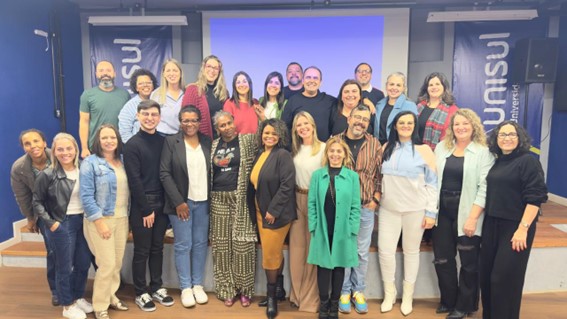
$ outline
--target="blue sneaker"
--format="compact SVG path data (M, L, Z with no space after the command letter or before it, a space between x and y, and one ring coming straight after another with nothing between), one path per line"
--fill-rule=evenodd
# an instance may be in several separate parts
M350 298L350 294L343 294L340 296L339 303L339 310L342 314L343 313L347 314L351 312L351 305Z
M353 293L352 300L353 305L354 303L355 311L360 314L364 314L368 312L368 307L366 299L363 293L359 291Z

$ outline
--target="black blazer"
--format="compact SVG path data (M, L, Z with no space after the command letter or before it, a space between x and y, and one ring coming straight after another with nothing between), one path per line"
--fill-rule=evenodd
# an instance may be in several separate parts
M295 169L291 155L288 151L282 148L274 148L270 153L260 171L258 179L257 191L250 181L247 194L248 205L252 222L256 225L256 209L255 200L257 200L260 211L263 217L263 228L276 229L284 226L297 218L295 194ZM269 224L265 222L265 215L267 211L276 218L274 224ZM258 159L260 153L254 161L254 166Z
M187 201L187 196L189 187L189 183L187 165L186 151L183 132L180 132L174 135L166 137L161 155L160 166L160 177L165 193L165 202L164 213L169 214L176 214L176 207ZM199 132L198 134L199 142L204 153L207 170L207 188L210 184L210 166L211 146L212 142L209 136L204 135Z

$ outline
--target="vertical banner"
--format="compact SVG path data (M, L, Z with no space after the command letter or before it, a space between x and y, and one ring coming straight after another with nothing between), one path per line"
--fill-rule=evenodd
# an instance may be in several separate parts
M523 125L524 113L526 109L525 94L527 84L513 83L512 77L514 52L515 42L523 38L538 37L545 37L546 33L547 20L539 19L535 21L492 22L473 23L469 22L455 24L455 40L453 74L453 91L459 107L473 109L480 117L487 133L504 120L513 120ZM529 84L527 110L528 121L527 126L528 132L532 139L533 150L539 154L543 101L543 83Z
M126 89L132 94L129 88L129 81L131 76L134 71L140 68L144 68L149 70L154 73L159 81L161 72L161 68L163 61L172 57L172 31L171 26L135 26L137 27L90 26L90 48L91 80L94 86L97 83L95 75L95 69L97 61L106 60L112 62L115 68L116 74L115 84Z

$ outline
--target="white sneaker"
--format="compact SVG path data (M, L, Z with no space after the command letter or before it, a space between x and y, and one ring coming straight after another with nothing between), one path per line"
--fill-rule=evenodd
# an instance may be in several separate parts
M62 313L63 317L70 319L86 319L87 317L84 311L80 309L78 305L75 303L67 307L63 306L63 311Z
M174 238L173 228L170 228L166 230L165 236L169 238Z
M198 304L204 304L208 302L208 297L204 290L203 286L199 285L195 285L193 288L193 292L195 299Z
M94 309L91 303L90 303L86 300L83 298L79 298L81 299L76 300L76 305L86 314L94 312Z
M193 294L193 290L190 288L185 288L187 289L183 289L181 293L181 301L184 307L188 307L187 308L195 306L196 302Z

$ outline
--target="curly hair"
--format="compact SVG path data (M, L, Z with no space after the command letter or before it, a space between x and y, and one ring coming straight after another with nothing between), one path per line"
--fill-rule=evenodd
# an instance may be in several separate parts
M139 93L137 89L137 81L138 77L143 76L147 76L149 77L151 81L153 86L152 91L158 87L158 84L156 76L150 71L146 69L141 68L134 71L134 72L130 78L130 82L129 85L130 90L136 94L140 94Z
M279 139L276 147L287 148L289 144L289 139L288 130L286 125L283 121L278 119L272 118L261 122L259 125L256 136L257 136L257 145L262 147L263 143L262 140L262 136L264 129L268 126L272 126L274 129Z
M444 91L441 97L441 99L444 103L448 105L452 105L455 103L455 99L450 88L449 82L447 78L443 73L437 72L433 72L426 77L420 89L418 97L418 101L429 101L430 97L428 91L429 83L433 78L438 78L442 85Z
M496 156L494 157L499 157L503 155L502 151L498 145L498 135L502 127L506 125L510 125L514 127L518 136L518 145L514 151L514 152L525 153L529 152L531 144L531 139L526 130L515 121L508 120L500 123L497 127L492 130L490 135L488 139L488 145L490 152Z
M445 145L447 149L452 149L455 144L455 137L453 129L455 119L457 115L459 115L467 119L471 125L473 129L471 140L476 143L485 146L486 144L486 134L480 118L472 109L462 108L457 111L450 119L450 123L446 131L444 140L442 141Z
M332 145L337 143L342 147L345 154L342 165L347 167L351 165L351 154L349 146L347 145L345 141L338 136L333 136L326 142L325 153L322 160L322 166L327 167L329 162L328 157L328 153Z

